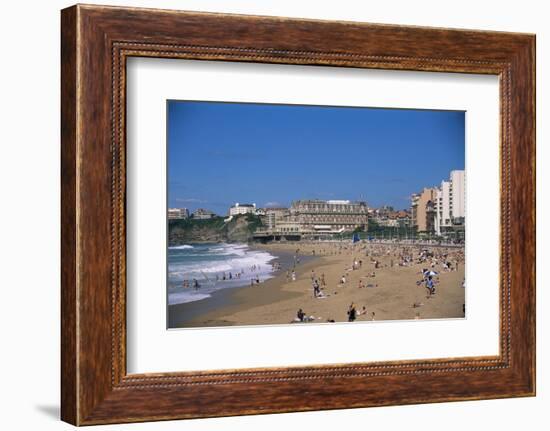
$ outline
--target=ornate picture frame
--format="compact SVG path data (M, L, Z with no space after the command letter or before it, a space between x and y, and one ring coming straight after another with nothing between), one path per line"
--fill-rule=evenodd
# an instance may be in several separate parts
M61 419L76 425L83 425L406 404L527 396L535 395L535 35L416 27L158 10L78 5L63 10L61 24L62 236ZM293 367L215 370L129 375L126 370L126 59L137 56L142 57L311 65L375 69L488 74L500 77L500 165L501 169L500 228L500 352L498 356L320 365Z

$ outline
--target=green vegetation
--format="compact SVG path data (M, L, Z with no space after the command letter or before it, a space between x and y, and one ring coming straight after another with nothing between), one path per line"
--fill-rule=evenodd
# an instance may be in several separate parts
M224 226L224 218L218 216L213 218L201 220L192 218L182 219L169 219L169 229L173 229L177 228L186 230L187 229L192 229L195 227L207 228L216 229L222 229Z
M415 238L418 236L415 227L400 226L396 227L381 226L373 219L369 219L368 226L368 231L360 235L361 238L389 239L406 239Z
M264 226L261 219L258 215L252 214L244 214L246 215L241 215L236 217L244 217L248 223L248 227L252 233L257 229Z
M225 222L225 217L215 217L211 219L199 220L201 219L173 219L169 220L168 228L169 242L170 245L177 245L192 242L246 242L250 240L255 230L263 225L260 217L252 214L245 214L232 217L231 221Z

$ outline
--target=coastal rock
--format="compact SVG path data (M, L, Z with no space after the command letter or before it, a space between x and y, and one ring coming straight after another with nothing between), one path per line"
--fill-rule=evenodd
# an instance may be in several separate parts
M168 241L170 247L187 243L240 242L247 242L251 240L253 233L258 227L263 226L260 217L250 214L234 216L231 220L226 222L223 217L216 217L206 220L182 219L170 219L168 226Z

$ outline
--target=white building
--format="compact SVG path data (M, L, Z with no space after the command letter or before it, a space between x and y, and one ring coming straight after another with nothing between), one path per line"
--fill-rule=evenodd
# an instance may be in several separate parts
M452 190L451 191L451 196L452 202L450 203L452 212L452 217L456 219L457 218L465 218L465 170L455 170L451 172L450 178Z
M169 208L168 211L168 219L185 219L189 217L189 212L187 208Z
M267 210L264 208L257 208L255 214L259 216L266 216L267 214Z
M211 211L202 208L198 208L192 215L193 219L200 220L206 220L214 218L216 215Z
M463 226L465 218L465 170L455 170L450 172L450 177L448 181L442 181L441 185L437 190L435 205L436 212L435 217L435 230L438 235L442 234L453 229L457 226Z
M256 204L243 204L235 203L234 205L229 208L229 214L230 216L234 216L242 214L255 214L256 212Z

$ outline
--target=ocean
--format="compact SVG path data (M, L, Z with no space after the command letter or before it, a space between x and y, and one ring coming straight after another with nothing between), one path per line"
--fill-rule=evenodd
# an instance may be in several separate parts
M191 244L168 247L168 305L198 301L210 297L213 292L222 289L251 285L251 280L258 279L262 282L274 276L273 263L277 257L265 251L254 249L245 244L210 243L212 244ZM184 280L189 282L189 287L184 287ZM194 289L194 280L198 283L199 287Z

